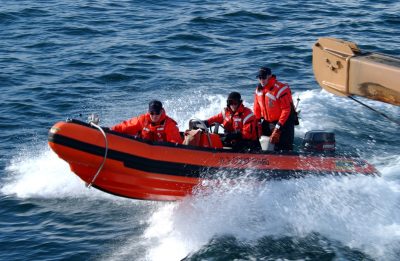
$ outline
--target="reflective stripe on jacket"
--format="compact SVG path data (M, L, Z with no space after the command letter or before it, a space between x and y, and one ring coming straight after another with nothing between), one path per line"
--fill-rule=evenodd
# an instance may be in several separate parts
M256 140L257 138L256 123L255 118L253 112L242 104L241 104L235 113L228 107L224 108L222 112L212 117L207 120L209 125L216 123L223 124L224 128L227 133L232 133L240 131L243 139L252 140Z
M111 130L126 134L135 135L141 138L152 141L164 141L176 143L182 143L182 139L177 126L177 123L171 118L166 115L164 110L158 123L152 123L149 112L122 122L112 127Z
M290 115L291 109L291 103L293 103L291 92L289 85L278 82L275 77L271 77L268 82L263 88L257 87L255 92L254 101L254 111L256 119L259 120L263 118L269 122L279 122L279 124L283 126L286 122Z

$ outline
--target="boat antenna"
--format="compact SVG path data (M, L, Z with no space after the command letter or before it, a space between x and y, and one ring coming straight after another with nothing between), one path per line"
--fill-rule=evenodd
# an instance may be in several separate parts
M375 112L392 122L397 124L400 125L400 121L391 118L385 114L367 105L356 99L352 96L349 96L347 97L358 103Z
M102 128L98 125L99 121L100 121L98 115L94 114L91 114L88 118L89 124L94 127L98 129L102 134L104 138L105 144L105 151L103 160L96 173L90 183L86 185L88 189L89 188L94 184L94 183L101 171L106 161L108 150L108 142L106 134Z
M295 108L296 112L298 107L300 100L300 98L298 94L296 105Z

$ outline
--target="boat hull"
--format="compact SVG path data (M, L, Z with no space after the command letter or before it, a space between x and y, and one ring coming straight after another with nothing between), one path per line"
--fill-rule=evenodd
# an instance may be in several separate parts
M248 179L258 181L304 177L308 175L374 175L378 173L374 167L362 159L351 157L307 154L266 152L258 153L240 153L225 149L202 148L170 143L154 143L106 130L107 146L107 155L104 165L92 186L108 193L124 197L148 200L177 200L193 193L194 188L211 181L217 182L222 177L229 180L234 181L244 176ZM71 170L87 184L91 183L103 161L106 150L105 138L99 130L83 122L74 120L65 122L58 122L49 130L49 146L59 157L69 163Z

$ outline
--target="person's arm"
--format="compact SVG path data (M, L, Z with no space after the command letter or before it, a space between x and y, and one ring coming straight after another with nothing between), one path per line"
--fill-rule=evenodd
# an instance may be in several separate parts
M142 126L140 118L140 115L139 117L135 117L128 120L126 120L110 128L112 129L110 130L126 134L135 135L136 135L142 130Z
M243 120L242 137L244 139L252 140L255 135L257 123L256 118L252 112L250 111L249 111Z
M212 125L213 123L217 123L222 124L223 122L223 116L222 112L216 115L211 117L207 120L208 126Z
M183 141L179 132L179 128L176 125L174 121L168 121L168 122L165 127L166 141L169 142L182 144Z
M261 120L261 109L259 103L258 105L257 94L256 92L254 95L254 102L253 109L256 120Z
M278 121L279 125L282 126L285 124L290 115L291 109L292 98L289 87L287 88L284 93L282 93L279 97L279 105L281 109L281 114Z

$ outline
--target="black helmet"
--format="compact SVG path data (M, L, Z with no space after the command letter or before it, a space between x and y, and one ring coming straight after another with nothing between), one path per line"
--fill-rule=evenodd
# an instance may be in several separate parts
M240 93L236 92L231 92L228 97L228 100L232 100L239 101L241 100L241 96Z
M154 113L159 114L161 111L163 107L161 102L157 100L153 100L149 102L149 110L147 111L152 112L156 112Z
M236 92L231 92L228 97L227 102L227 106L231 105L233 101L234 102L235 102L239 104L242 103L241 97L240 93Z
M265 66L264 66L260 67L260 68L256 78L260 78L265 79L270 75L272 74L272 73L271 69Z

